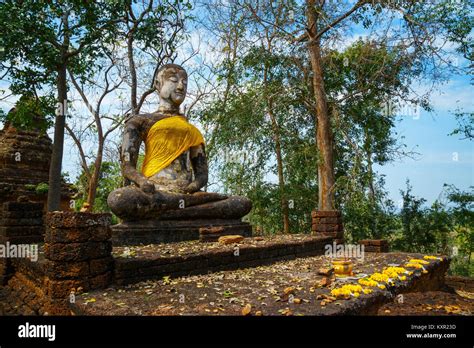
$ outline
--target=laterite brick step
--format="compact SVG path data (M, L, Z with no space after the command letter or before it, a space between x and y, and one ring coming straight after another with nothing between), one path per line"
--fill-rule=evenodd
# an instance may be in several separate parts
M260 237L246 238L238 244L223 245L219 243L202 243L198 241L189 241L171 244L154 244L146 246L114 247L113 254L115 259L114 282L118 284L129 284L151 279L160 279L165 276L176 277L243 268L254 267L279 261L324 254L324 245L332 243L332 237L327 237L304 235L282 235L274 237Z

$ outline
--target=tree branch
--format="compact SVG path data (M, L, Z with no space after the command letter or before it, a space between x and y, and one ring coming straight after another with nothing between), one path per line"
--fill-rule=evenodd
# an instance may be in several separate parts
M91 176L91 174L87 164L87 159L81 144L80 140L76 136L72 129L70 128L68 124L65 124L65 128L73 140L77 147L80 155L81 161L81 166L89 180Z
M310 39L315 41L317 40L328 31L337 25L342 21L348 17L357 10L361 7L367 3L367 0L359 0L349 11L342 15L337 18L316 34L316 36Z

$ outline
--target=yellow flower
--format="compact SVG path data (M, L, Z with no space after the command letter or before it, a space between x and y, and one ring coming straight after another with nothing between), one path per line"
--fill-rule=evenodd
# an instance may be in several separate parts
M402 267L389 267L384 269L383 274L385 274L389 276L389 278L395 279L398 278L399 274L405 273L406 271L406 269Z
M349 291L354 292L360 292L362 291L362 287L360 285L346 284L348 285L344 285Z
M377 282L368 278L363 278L358 280L358 283L361 285L372 287L375 287L379 284Z
M372 293L372 289L368 288L364 288L363 291L364 294L368 294Z
M401 267L387 267L389 268L385 268L383 273L387 272L388 273L398 273L396 274L402 273L406 271L405 268Z
M331 295L335 296L337 298L349 298L350 294L350 293L348 290L340 288L336 288L331 291Z
M418 259L412 259L408 262L410 263L414 263L423 264L421 265L429 264L429 262L424 260Z
M338 298L342 297L347 299L348 298L352 295L359 298L360 292L362 292L362 288L360 285L350 284L346 284L339 288L336 288L331 291L331 295L332 295Z
M424 259L431 260L442 260L442 258L441 257L433 256L426 255L425 254Z
M389 278L390 277L386 274L380 273L375 273L370 276L370 279L375 281L378 282L387 282Z
M398 279L403 281L407 280L407 275L412 275L414 271L409 271L403 267L385 267L381 273L377 272L374 273L368 277L364 278L358 280L358 284L347 284L332 290L330 294L338 298L348 299L352 296L359 298L361 293L365 294L369 294L374 291L370 288L377 287L383 290L386 289L386 285L381 283L387 283L390 285L394 285L394 280ZM412 259L404 266L413 268L422 269L426 272L424 269L423 264L427 264L429 262L418 259Z
M414 268L420 269L424 267L420 264L416 263L410 263L412 262L405 264L405 267Z

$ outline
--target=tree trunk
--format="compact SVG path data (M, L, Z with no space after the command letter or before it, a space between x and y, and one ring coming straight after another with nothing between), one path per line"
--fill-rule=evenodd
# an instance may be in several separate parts
M286 197L285 187L285 183L283 171L283 162L282 157L280 135L277 122L272 111L272 104L273 103L269 102L269 108L268 112L272 122L272 126L274 135L276 158L277 162L278 180L279 185L281 206L283 218L283 231L286 235L290 232L289 219L289 212L288 201Z
M131 100L132 114L136 114L138 109L137 98L137 81L136 68L134 59L133 50L134 32L130 31L128 35L127 44L127 54L129 62L130 75L131 81Z
M372 145L371 137L368 133L367 128L365 131L365 149L367 160L368 183L368 187L369 191L368 193L370 205L371 215L371 229L373 238L378 239L381 237L377 229L376 208L376 196L374 184L373 164L371 147Z
M89 204L89 208L92 212L94 206L99 180L99 178L101 171L103 148L102 144L99 144L99 148L98 150L96 159L94 163L94 166L92 174L88 184L88 188L87 203Z
M334 210L334 193L333 191L335 182L333 158L333 149L330 120L324 83L320 43L319 37L315 39L317 31L317 15L315 11L315 0L307 0L307 12L308 26L310 33L310 38L308 46L313 75L313 83L316 105L316 142L320 156L318 163L318 187L319 191L318 200L318 210Z
M49 186L47 207L48 211L55 211L60 209L61 197L61 174L64 139L65 119L67 104L67 91L66 68L65 62L58 71L57 83L58 95L58 99L57 114L55 122L54 141L49 174Z

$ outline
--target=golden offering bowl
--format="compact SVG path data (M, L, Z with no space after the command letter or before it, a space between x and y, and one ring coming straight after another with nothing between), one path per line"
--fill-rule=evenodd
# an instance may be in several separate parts
M352 273L353 265L351 261L346 259L334 259L332 262L333 267L336 275L351 275Z

